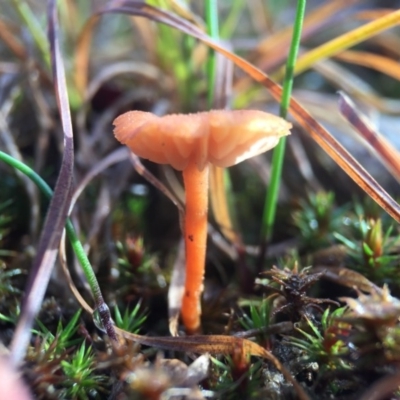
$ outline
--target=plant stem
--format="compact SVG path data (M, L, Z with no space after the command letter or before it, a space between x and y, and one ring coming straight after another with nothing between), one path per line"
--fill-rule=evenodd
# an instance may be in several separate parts
M217 40L219 37L218 14L217 0L205 0L205 16L207 27L207 32L213 39ZM216 55L214 50L209 49L209 55L207 65L208 92L207 95L208 106L210 110L213 106L214 98L214 91L216 75Z
M68 217L66 225L66 232L76 256L82 268L92 293L95 303L95 307L100 315L104 328L111 339L116 340L117 338L108 308L104 300L95 274L92 268L89 260L84 250L82 245L77 236L71 221ZM53 192L47 184L36 172L26 165L5 153L0 150L0 160L20 171L33 181L47 198L51 199Z
M286 138L282 137L273 152L272 164L271 179L264 207L262 223L262 242L267 242L271 239L273 226L275 221L278 195L286 143ZM280 116L286 119L287 111L289 107L293 83L293 75L300 42L303 23L306 4L306 0L298 0L295 21L293 28L293 35L286 65L285 76L283 84L283 89L280 107Z
M211 188L211 204L215 219L220 226L225 236L231 238L235 233L230 216L227 194L230 193L230 177L226 169L211 165L210 178L212 183ZM224 90L221 84L216 88L217 62L216 52L210 48L207 66L207 86L208 90L207 94L208 106L209 109L217 108L225 108L227 104L223 91ZM219 40L218 6L217 0L205 0L205 16L207 27L207 33L215 40ZM235 239L234 243L239 243Z

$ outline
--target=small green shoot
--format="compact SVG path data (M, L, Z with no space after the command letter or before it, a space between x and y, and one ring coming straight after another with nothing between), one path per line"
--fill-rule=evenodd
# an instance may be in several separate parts
M20 275L24 272L20 269L13 269L7 270L5 264L0 261L0 300L4 301L3 300L11 294L18 294L22 292L13 284L12 279L16 276Z
M0 204L0 243L1 245L1 241L6 235L9 231L9 227L11 220L12 222L12 218L7 212L7 210L12 203L13 203L12 199L10 199ZM1 254L1 248L0 250L0 256Z
M339 230L343 231L343 216L344 210L334 207L335 197L334 192L319 192L314 194L310 194L307 199L299 201L300 209L293 214L293 219L295 226L299 229L301 241L307 246L313 248L319 248L324 245L329 245L334 241L333 232Z
M10 306L8 303L7 315L2 313L0 313L0 321L13 324L14 325L16 325L20 314L21 309L20 308L20 304L15 301L15 304Z
M147 316L145 312L141 311L140 312L141 302L139 301L134 308L130 311L127 307L122 315L117 305L114 310L115 323L117 327L126 331L137 334L140 331L141 327L146 320Z
M257 340L262 346L267 347L269 338L266 334L262 333L262 330L269 326L271 322L272 298L267 298L257 302L251 302L250 307L249 314L243 312L243 316L239 319L239 323L247 330L253 330L255 329L260 330L260 334L257 336Z
M178 93L178 99L181 107L189 112L195 105L192 100L197 98L196 93L198 93L198 84L201 80L194 79L195 75L195 67L192 58L196 43L192 37L184 36L176 30L168 26L159 23L156 28L158 32L153 39L156 41L156 56L162 69L171 75L176 81L175 86ZM162 9L171 10L171 6L170 2L163 0L148 0L147 3Z
M222 398L230 400L249 399L258 398L263 385L263 366L262 362L248 363L245 365L240 365L234 357L227 357L222 361L211 357L211 359L213 366L213 373L215 381L215 387L212 389L218 393L218 398Z
M49 50L47 44L46 30L43 25L44 25L43 21L39 21L38 19L30 7L29 3L21 0L13 0L14 7L23 23L25 27L27 27L37 47L40 51L45 62L47 66L50 66L50 59Z
M350 365L345 361L344 357L349 351L343 338L348 332L349 328L348 324L335 320L342 316L346 310L346 307L341 307L332 312L327 308L321 317L321 332L311 319L305 316L307 323L308 332L303 329L295 328L304 338L291 337L287 340L293 345L301 349L305 352L305 362L317 362L324 371L328 370L343 369L350 369Z
M39 320L36 321L41 331L35 331L35 333L43 337L45 341L41 347L45 350L49 350L47 349L52 348L53 357L64 353L66 349L71 347L81 342L82 339L74 337L78 329L79 325L79 319L81 314L81 310L78 310L64 328L60 320L57 327L56 333L54 334Z
M334 237L348 248L348 253L351 260L350 267L361 273L369 279L379 285L388 282L393 284L400 285L400 275L398 267L398 258L396 249L399 243L399 237L393 235L394 231L392 225L384 232L381 219L372 219L366 220L361 217L356 225L357 232L355 236L360 237L360 241L345 236L338 232L334 232Z
M70 360L61 360L61 366L66 378L64 379L62 384L65 389L63 394L65 399L72 399L87 400L94 397L100 392L104 391L102 384L106 382L109 378L103 375L96 374L96 361L91 347L86 347L85 343L82 343L78 351L74 353Z

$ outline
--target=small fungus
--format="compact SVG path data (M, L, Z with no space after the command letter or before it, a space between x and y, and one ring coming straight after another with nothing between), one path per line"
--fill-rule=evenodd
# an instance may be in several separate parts
M177 170L182 171L186 195L184 230L186 257L186 273L185 290L181 312L182 320L187 332L192 335L200 330L201 298L205 268L207 227L209 164L213 164L219 167L228 167L269 150L277 144L280 137L290 134L291 124L279 117L257 110L214 110L193 114L174 114L160 117L148 112L134 111L128 112L116 118L114 122L114 135L121 143L126 145L138 156L160 164L169 164Z

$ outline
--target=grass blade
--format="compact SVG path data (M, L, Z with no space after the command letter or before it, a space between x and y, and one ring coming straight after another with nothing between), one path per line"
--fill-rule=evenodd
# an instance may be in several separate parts
M262 241L269 241L272 234L272 230L275 219L278 195L286 144L286 138L281 138L273 152L271 178L265 202L262 220ZM306 0L299 0L297 5L295 22L293 28L293 34L286 66L285 76L280 107L280 117L286 118L291 96L293 81L293 75L301 38L302 27L304 19L306 4ZM261 246L263 249L265 246Z
M353 126L357 130L360 135L369 145L368 147L374 156L377 156L385 167L399 183L400 181L400 153L380 133L376 132L366 118L357 109L355 105L349 97L342 92L339 92L339 109L341 113Z
M318 61L332 56L357 44L383 31L393 27L400 23L400 10L396 10L375 20L338 37L311 50L300 57L297 62L295 67L294 74L297 75L305 71ZM277 77L278 81L279 76L283 76L283 71L280 71Z
M343 52L336 55L335 58L341 61L354 64L359 65L376 70L389 76L400 81L400 66L397 60L392 59L388 57L374 54L370 52L362 51L354 51L348 50Z
M64 69L58 42L58 25L55 1L49 1L48 8L48 18L49 30L48 34L56 97L62 123L64 139L64 150L61 168L56 184L53 197L50 204L43 228L38 248L28 280L22 311L11 345L11 360L14 365L18 365L23 359L29 340L34 319L40 308L50 277L57 253L59 243L68 213L71 195L74 157L73 136Z

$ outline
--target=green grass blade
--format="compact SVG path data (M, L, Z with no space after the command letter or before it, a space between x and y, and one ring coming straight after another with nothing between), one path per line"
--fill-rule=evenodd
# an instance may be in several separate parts
M286 143L286 138L281 138L279 143L273 153L272 164L271 179L264 207L262 222L262 240L266 241L270 240L275 219L278 194L285 151ZM293 75L300 42L306 4L306 0L298 0L292 39L287 61L280 109L280 116L285 119L289 106L293 83Z
M205 5L205 16L207 27L207 32L214 40L219 38L218 10L217 4L217 0L206 0ZM214 100L214 91L216 76L216 55L214 50L209 49L209 54L207 64L207 85L208 89L207 94L208 107L212 108Z
M19 15L23 22L30 32L33 38L35 43L41 52L47 66L50 66L50 58L49 51L47 45L48 42L45 31L43 27L32 11L29 5L26 1L17 0L13 0L14 6Z

